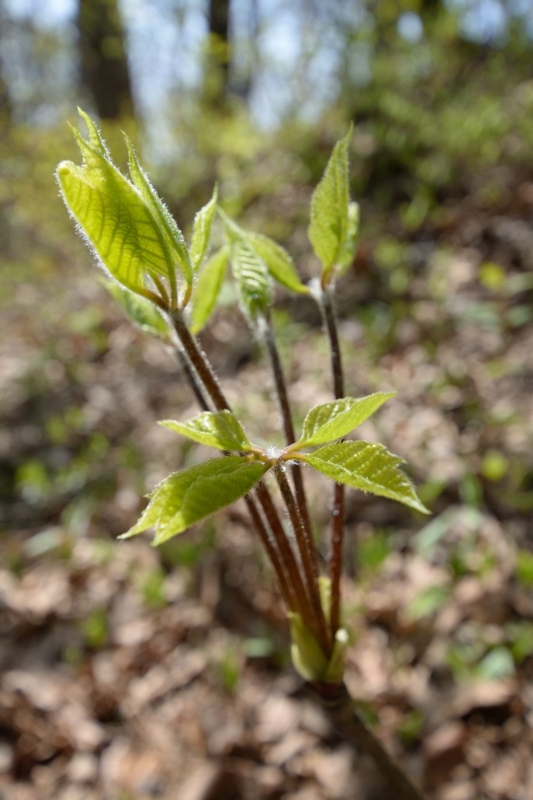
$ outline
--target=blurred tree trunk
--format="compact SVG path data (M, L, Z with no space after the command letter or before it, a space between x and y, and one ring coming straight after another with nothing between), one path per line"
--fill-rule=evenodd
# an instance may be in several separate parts
M1 73L0 74L0 124L4 125L6 123L11 119L12 107L11 99L7 85Z
M226 104L229 91L229 78L231 59L230 26L230 0L209 0L208 11L209 43L205 69L204 90L205 101L210 105L222 107Z
M4 44L3 39L0 35L0 122L3 126L11 120L13 107L9 87L4 74ZM4 3L0 1L0 33L5 33L7 25Z
M254 80L261 69L260 62L260 55L258 43L260 14L259 7L259 0L248 0L248 13L246 39L246 49L244 62L239 71L233 70L231 85L231 89L232 93L247 101L252 91Z
M446 13L442 0L421 0L420 7L420 15L426 34L431 33L434 26L440 23L443 13Z
M127 59L124 33L120 17L117 0L79 0L77 22L79 34L79 47L83 82L90 92L100 119L116 119L125 115L132 115L134 110L130 77Z
M441 10L442 6L442 0L421 0L420 5L421 16L434 16Z

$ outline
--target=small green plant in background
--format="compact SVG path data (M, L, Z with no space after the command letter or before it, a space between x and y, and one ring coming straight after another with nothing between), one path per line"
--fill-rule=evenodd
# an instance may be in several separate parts
M119 172L94 122L80 111L89 131L86 140L73 128L83 159L81 167L67 161L58 165L57 178L66 205L109 278L109 289L137 325L174 347L202 412L188 421L165 420L161 424L178 435L221 451L223 455L170 475L152 491L147 508L123 539L155 529L154 545L159 545L244 496L254 526L273 566L290 623L293 665L327 703L332 718L350 739L357 735L407 797L421 797L353 710L342 680L348 635L342 621L340 587L344 526L344 491L347 486L400 502L420 512L428 513L402 468L403 461L380 444L343 439L392 398L394 393L380 392L362 398L345 397L344 377L333 297L337 281L350 269L357 247L360 209L349 198L348 153L351 131L335 146L323 177L312 196L309 238L322 267L320 275L305 286L288 252L267 236L246 231L219 209L216 186L210 201L196 215L189 244L149 182L128 139L129 178ZM228 269L232 273L240 305L254 337L261 341L270 360L286 444L283 448L256 445L233 412L214 371L195 336L211 319ZM313 296L321 308L330 349L334 400L309 409L298 434L294 429L293 414L272 320L273 281L296 294ZM310 466L334 482L328 574L321 574L303 478L302 465ZM223 245L211 253L211 232L216 220L223 226ZM277 485L284 508L280 510L272 495L273 484ZM352 710L347 727L346 707Z

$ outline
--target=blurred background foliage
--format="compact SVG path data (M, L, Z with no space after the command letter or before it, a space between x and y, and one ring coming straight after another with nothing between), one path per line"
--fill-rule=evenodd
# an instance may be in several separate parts
M30 559L47 554L68 559L74 542L84 534L106 541L129 526L145 490L172 468L198 458L186 443L173 452L153 422L192 405L167 353L132 329L104 292L58 196L51 174L60 159L78 157L65 118L76 124L76 104L96 116L121 167L126 161L121 129L132 137L153 180L184 231L218 179L223 207L251 228L271 235L289 248L307 280L317 271L305 236L309 198L335 142L353 119L355 131L350 153L352 194L362 205L361 247L339 297L352 391L398 388L400 401L378 429L408 460L436 517L411 542L416 523L399 510L364 500L353 505L348 521L361 546L347 561L370 584L396 549L408 548L445 569L445 580L408 602L406 614L419 622L449 602L455 583L466 576L484 576L501 562L493 522L511 549L512 579L521 588L533 585L531 515L533 511L532 406L533 233L530 224L533 201L533 4L527 0L328 0L0 0L0 304L3 321L0 474L4 558L15 574ZM233 388L246 418L259 414L275 429L275 411L265 412L269 382L260 389L248 369L260 358L245 334L228 285L219 316L203 340ZM282 348L294 379L299 415L326 391L317 313L304 302L281 296L277 320ZM531 630L512 618L500 639L450 644L448 667L458 677L479 671L509 673L533 651ZM163 569L203 564L216 533L210 525L162 549ZM140 587L148 606L164 603L164 572L155 570ZM107 626L98 608L84 628L90 648L107 642ZM234 685L234 661L222 661L223 682ZM326 521L325 502L317 508L317 525Z

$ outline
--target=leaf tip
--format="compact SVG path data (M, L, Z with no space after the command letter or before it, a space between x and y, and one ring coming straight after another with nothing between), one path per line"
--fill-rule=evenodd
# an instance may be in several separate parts
M128 150L128 154L134 152L134 149L133 144L129 136L125 131L121 130L126 146Z
M157 421L157 424L162 427L167 429L171 429L172 425L176 424L175 421L171 420L159 420L161 421Z
M124 533L119 535L117 538L120 540L126 540L140 533L141 533L141 531L136 529L136 526L135 526Z
M431 516L433 512L425 506L419 498L417 496L417 501L416 505L413 505L413 508L423 514L427 516Z
M72 161L64 160L57 165L55 173L59 180L63 176L67 175L67 174L71 173L72 169L75 166Z

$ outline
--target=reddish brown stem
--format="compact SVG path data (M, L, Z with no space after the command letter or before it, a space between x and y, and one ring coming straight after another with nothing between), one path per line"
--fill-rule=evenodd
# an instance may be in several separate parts
M200 408L204 411L209 411L210 407L198 382L194 371L186 355L176 342L174 349L179 363L190 387L195 397Z
M334 636L340 624L341 610L341 602L340 583L343 566L343 539L344 535L345 497L343 484L336 484L334 488L331 530L331 550L329 562L329 574L331 585L330 610L330 622L332 635Z
M325 618L321 604L318 583L319 572L317 555L312 533L312 529L305 492L301 465L295 462L291 467L295 493L293 497L289 484L283 485L282 495L291 517L291 521L296 532L296 539L299 549L306 582L306 588L318 621L319 640L325 649L326 654L330 652L330 639ZM276 343L270 314L260 322L260 329L270 359L282 420L286 444L293 444L296 440L289 397L280 356ZM277 470L278 484L281 475L285 484L286 480L282 469Z
M296 609L308 627L314 628L312 608L310 600L305 589L295 555L285 532L276 508L266 487L262 481L256 486L256 494L264 512L278 548L296 599Z
M329 564L329 575L331 583L331 605L330 620L332 636L334 637L340 623L340 581L342 573L343 561L344 517L345 512L344 501L344 485L336 484L334 489L331 530L331 548ZM332 373L334 393L336 399L344 398L344 377L341 352L334 309L329 290L326 286L321 295L324 320L330 347Z
M270 360L280 409L286 444L291 446L296 440L290 402L282 365L274 334L271 318L269 314L262 320L261 329L264 341ZM290 466L295 490L296 500L304 525L306 539L312 543L312 528L305 491L301 466L297 463ZM318 565L315 548L311 546L310 550L313 563L314 574L318 579Z
M184 321L180 312L177 311L172 313L172 319L176 332L190 362L193 366L199 378L212 400L217 410L231 410L228 402L223 393L216 377L206 356L202 351L196 340L192 335Z
M272 541L254 499L248 494L245 499L252 521L257 531L266 550L273 567L279 583L281 594L286 605L289 610L293 611L297 611L297 601L295 593L285 569L278 550Z
M342 357L334 308L329 288L325 289L322 295L322 306L324 315L324 319L330 347L332 375L333 381L334 395L337 400L343 397L345 393L344 382L344 374L342 362Z
M323 609L321 603L317 578L313 570L312 555L308 546L303 521L286 477L282 466L278 465L273 469L283 498L288 510L293 528L300 533L296 538L306 582L306 586L313 610L313 615L316 620L315 632L325 655L331 655L331 644Z

